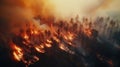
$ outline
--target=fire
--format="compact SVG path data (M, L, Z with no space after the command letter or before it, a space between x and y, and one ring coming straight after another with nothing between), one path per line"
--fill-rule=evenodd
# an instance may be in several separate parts
M35 47L36 50L41 53L45 53L45 51L39 47Z
M68 33L67 35L64 35L64 37L67 41L68 40L72 41L74 37L74 34L73 34L69 32Z
M47 40L48 43L52 43L52 41L51 40Z
M13 53L14 57L17 61L21 61L23 57L23 53L22 49L15 45L14 46L14 52Z
M68 49L64 44L60 44L59 47L62 51L63 50L67 51Z
M39 58L36 56L34 56L34 60L35 58L38 62Z
M91 29L84 29L84 32L88 37L92 36L92 32Z
M68 16L67 18L69 17L73 17L80 14L92 14L89 12L93 12L96 13L94 11L98 10L98 9L103 2L107 0L70 0L33 0L27 1L29 0L19 1L21 2L20 5L18 0L18 2L14 0L9 4L9 2L10 1L6 0L7 2L4 10L3 10L2 9L3 16L7 17L5 18L0 19L4 22L6 22L5 24L9 21L10 21L9 23L14 25L10 25L10 27L15 26L15 28L21 28L19 29L15 29L15 31L11 29L9 29L10 31L12 30L12 32L10 32L10 36L12 33L12 36L10 37L13 44L10 44L11 47L12 45L11 51L12 49L12 54L15 59L15 60L20 61L26 64L27 66L40 60L40 56L41 54L45 54L50 51L48 49L58 48L57 49L65 52L70 54L74 54L78 51L74 51L74 49L79 48L76 46L79 46L81 48L87 45L86 44L82 46L82 44L84 44L84 42L81 42L88 39L89 40L93 38L95 40L97 36L96 31L95 34L92 28L90 24L89 26L90 21L86 19L82 20L84 22L78 21L81 19L77 18L70 18L73 20L67 21L69 20L65 21L64 20L60 21L59 20L65 17ZM113 64L113 62L109 60L108 62L109 64ZM6 14L4 16L4 11L6 9L10 12L5 11ZM10 16L10 19L8 15L12 15L12 19ZM16 27L20 25L18 24L21 24L20 27ZM4 8L3 5L0 7ZM14 4L12 3L18 3L16 4L12 5ZM16 18L14 22L14 20L15 16ZM3 20L7 19L7 21L5 21ZM64 17L61 17L61 15L64 16ZM13 5L17 5L17 9L16 6ZM99 5L96 4L100 3L99 4ZM7 34L6 31L5 34ZM16 22L17 20L17 24ZM24 27L25 25L25 29Z
M28 29L26 29L21 33L17 33L20 35L15 36L15 40L13 37L13 42L15 45L11 44L14 46L13 51L14 58L18 61L21 61L28 65L29 65L38 61L40 57L36 54L44 54L48 51L46 50L49 49L56 47L63 51L64 51L70 54L75 54L75 51L72 49L77 47L75 47L77 44L75 40L81 41L82 37L79 37L79 34L85 34L82 36L86 36L90 38L92 35L92 30L90 29L85 29L79 26L72 26L75 25L79 25L79 23L67 23L57 22L55 23L51 23L50 28L46 30L42 30L40 26L40 29L36 28L37 27L32 27L28 26ZM31 23L30 25L32 25ZM76 29L78 30L75 30Z
M32 29L31 34L35 34L36 35L40 33L36 30L33 30Z
M26 33L24 36L24 40L25 38L26 40L30 38L29 37Z
M61 41L56 37L54 35L53 39L57 42L59 43Z
M49 48L53 46L52 45L47 43L45 44L47 48L48 46Z
M59 47L60 49L67 52L71 54L73 54L75 53L68 48L68 47L63 44L60 44Z

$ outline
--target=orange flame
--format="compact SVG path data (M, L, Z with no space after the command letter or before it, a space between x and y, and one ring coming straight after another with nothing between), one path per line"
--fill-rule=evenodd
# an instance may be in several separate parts
M15 45L14 44L14 49L15 49L13 53L14 57L17 61L21 61L23 57L23 53L22 49Z
M35 47L36 50L40 53L45 53L45 50L44 50L39 47Z

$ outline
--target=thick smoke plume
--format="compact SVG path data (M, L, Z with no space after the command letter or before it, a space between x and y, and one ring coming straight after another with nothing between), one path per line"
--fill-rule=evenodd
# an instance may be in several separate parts
M8 39L11 35L11 33L15 32L13 33L17 33L18 32L20 28L24 28L25 30L26 24L30 24L33 25L31 24L36 25L38 25L38 23L36 24L37 21L34 20L34 17L39 16L41 18L46 18L46 20L49 16L53 16L52 15L53 6L51 5L50 4L49 0L0 0L0 36L6 36L2 38L2 37L0 38L5 40Z
M49 0L0 0L0 36L4 36L6 37L1 37L1 39L4 39L6 41L9 37L10 35L11 37L11 33L13 33L14 31L14 33L18 32L20 28L25 28L26 26L26 24L31 24L38 25L38 23L36 24L37 21L34 20L35 17L39 16L39 18L49 19L47 18L52 17L53 6L51 5Z

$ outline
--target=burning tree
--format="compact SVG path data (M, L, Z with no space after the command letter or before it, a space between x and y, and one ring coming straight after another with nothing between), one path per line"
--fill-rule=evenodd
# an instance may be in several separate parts
M60 20L62 21L56 21L53 19L50 20L42 19L40 17L40 22L45 22L46 24L42 25L38 23L37 24L31 23L29 23L25 24L25 28L20 28L18 32L12 33L12 36L9 42L11 52L10 52L12 56L16 61L24 63L27 67L28 66L42 59L42 55L45 55L49 57L56 57L63 58L67 59L72 62L73 62L73 59L76 59L74 62L76 67L83 66L89 66L88 62L87 60L91 58L89 58L93 53L93 56L97 58L101 61L103 61L110 65L111 66L113 66L113 60L110 59L103 55L102 55L101 51L103 50L103 46L99 46L103 44L99 43L104 39L100 39L105 35L101 35L101 32L105 32L101 29L100 25L101 26L103 26L107 24L102 24L104 20L100 18L99 19L95 19L95 21L89 21L89 19L87 18L83 18L82 22L77 19L72 19L69 21ZM106 27L108 28L103 27L106 31L110 31L108 29L111 25L114 30L115 25L113 21L111 21L110 24L109 23ZM35 18L35 20L38 20L39 18ZM68 58L65 56L69 56L71 58ZM78 61L79 61L79 63L75 63ZM99 30L100 30L100 32L96 31ZM64 55L61 57L60 56L60 55ZM78 57L77 59L74 57ZM97 25L98 23L100 26ZM50 24L47 24L48 22ZM106 37L107 38L110 36ZM55 53L55 56L54 55Z
M10 44L12 49L14 58L18 61L22 61L23 62L27 65L29 65L40 60L39 53L42 54L46 53L48 49L55 48L57 48L70 54L74 54L76 53L75 49L79 47L87 47L84 45L84 41L88 39L88 40L92 39L96 39L96 38L98 34L98 32L91 28L90 25L86 26L80 23L76 22L76 23L72 20L69 22L60 21L52 23L49 26L48 24L49 29L44 30L40 29L38 29L34 26L36 25L28 24L26 24L27 28L28 29L20 29L19 33L13 34L13 36Z

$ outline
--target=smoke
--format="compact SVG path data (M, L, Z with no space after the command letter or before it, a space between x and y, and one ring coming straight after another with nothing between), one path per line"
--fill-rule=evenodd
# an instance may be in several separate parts
M64 18L70 18L72 16L73 17L77 15L80 15L81 17L86 16L94 16L100 12L98 11L102 11L109 7L109 6L112 2L114 0L50 0L54 2L53 3L55 6L55 14L61 18L61 17Z
M26 25L32 24L30 25L37 25L37 27L39 23L36 23L39 21L35 21L34 18L34 17L39 16L44 17L42 18L47 18L52 15L51 12L52 14L52 10L53 8L49 1L50 0L0 0L0 40L5 41L3 42L8 43L10 40L12 36L12 34L15 34L19 32L21 28L22 29L26 29Z
M19 32L19 29L24 28L25 30L26 24L34 24L38 26L39 26L39 25L38 21L34 20L34 17L40 16L37 18L43 18L47 19L52 17L59 18L70 18L76 16L77 14L81 16L85 16L87 15L91 16L95 15L99 12L101 13L103 10L104 8L104 10L109 7L109 6L113 0L0 0L0 36L11 36L11 33L14 33ZM116 3L119 0L115 0ZM7 38L1 38L4 39L9 39Z
M24 28L24 25L21 25L29 22L31 22L29 23L34 22L33 19L34 17L41 16L38 18L45 18L47 19L51 17L60 18L70 18L75 16L77 15L84 16L88 15L87 16L95 15L100 12L102 12L102 10L108 7L112 0L89 0L91 1L87 0L64 0L66 1L62 0L16 0L18 1L14 0L1 0L0 2L0 6L1 12L0 10L1 15L0 13L0 18L1 18L5 20L6 20L7 25L12 26L9 28L14 28L14 26L19 27L23 26ZM15 26L18 25L20 26Z
M10 30L14 30L22 27L26 27L24 26L29 23L34 24L35 20L34 22L34 17L38 16L39 15L40 17L47 18L51 15L52 5L49 4L49 0L16 0L18 1L14 0L1 0L0 3L0 10L1 8L0 16L1 20L0 21L2 23L6 23L5 26L9 27ZM3 29L5 28L0 28Z
M45 23L41 19L40 21L35 19L36 16L39 19L43 18L43 20L49 19L46 21L45 22L49 23L52 18L52 17L59 18L69 18L73 17L77 15L84 16L88 15L92 16L97 14L100 10L100 13L104 10L102 9L107 10L109 6L110 7L112 0L0 0L0 44L1 44L1 40L2 41L6 43L7 43L6 45L1 45L7 47L9 47L7 42L11 42L9 41L14 39L12 39L13 34L15 34L19 33L21 29L26 29L28 25L29 26L34 25L36 26L33 28L39 27L41 22ZM64 50L69 51L71 53L68 48L63 48L65 47L64 45L60 45L60 48ZM69 26L68 24L64 24L60 23L60 28L60 29L64 29L61 26ZM101 32L101 30L105 30L104 27L100 27L99 31ZM35 43L36 42L38 41L36 36L35 38ZM56 38L49 38L51 39L55 39L56 41L57 42ZM77 26L75 25L73 25L73 28L71 30L75 27ZM49 48L50 45L46 43ZM66 43L68 42L66 39ZM29 45L32 46L33 48L33 45ZM45 28L45 26L42 27ZM45 39L43 38L42 38L40 39ZM32 40L30 41L34 41L34 40ZM25 48L24 48L22 49L27 49ZM61 33L63 33L62 31ZM36 46L35 44L34 46ZM9 49L11 48L7 48ZM88 35L89 37L89 34Z

